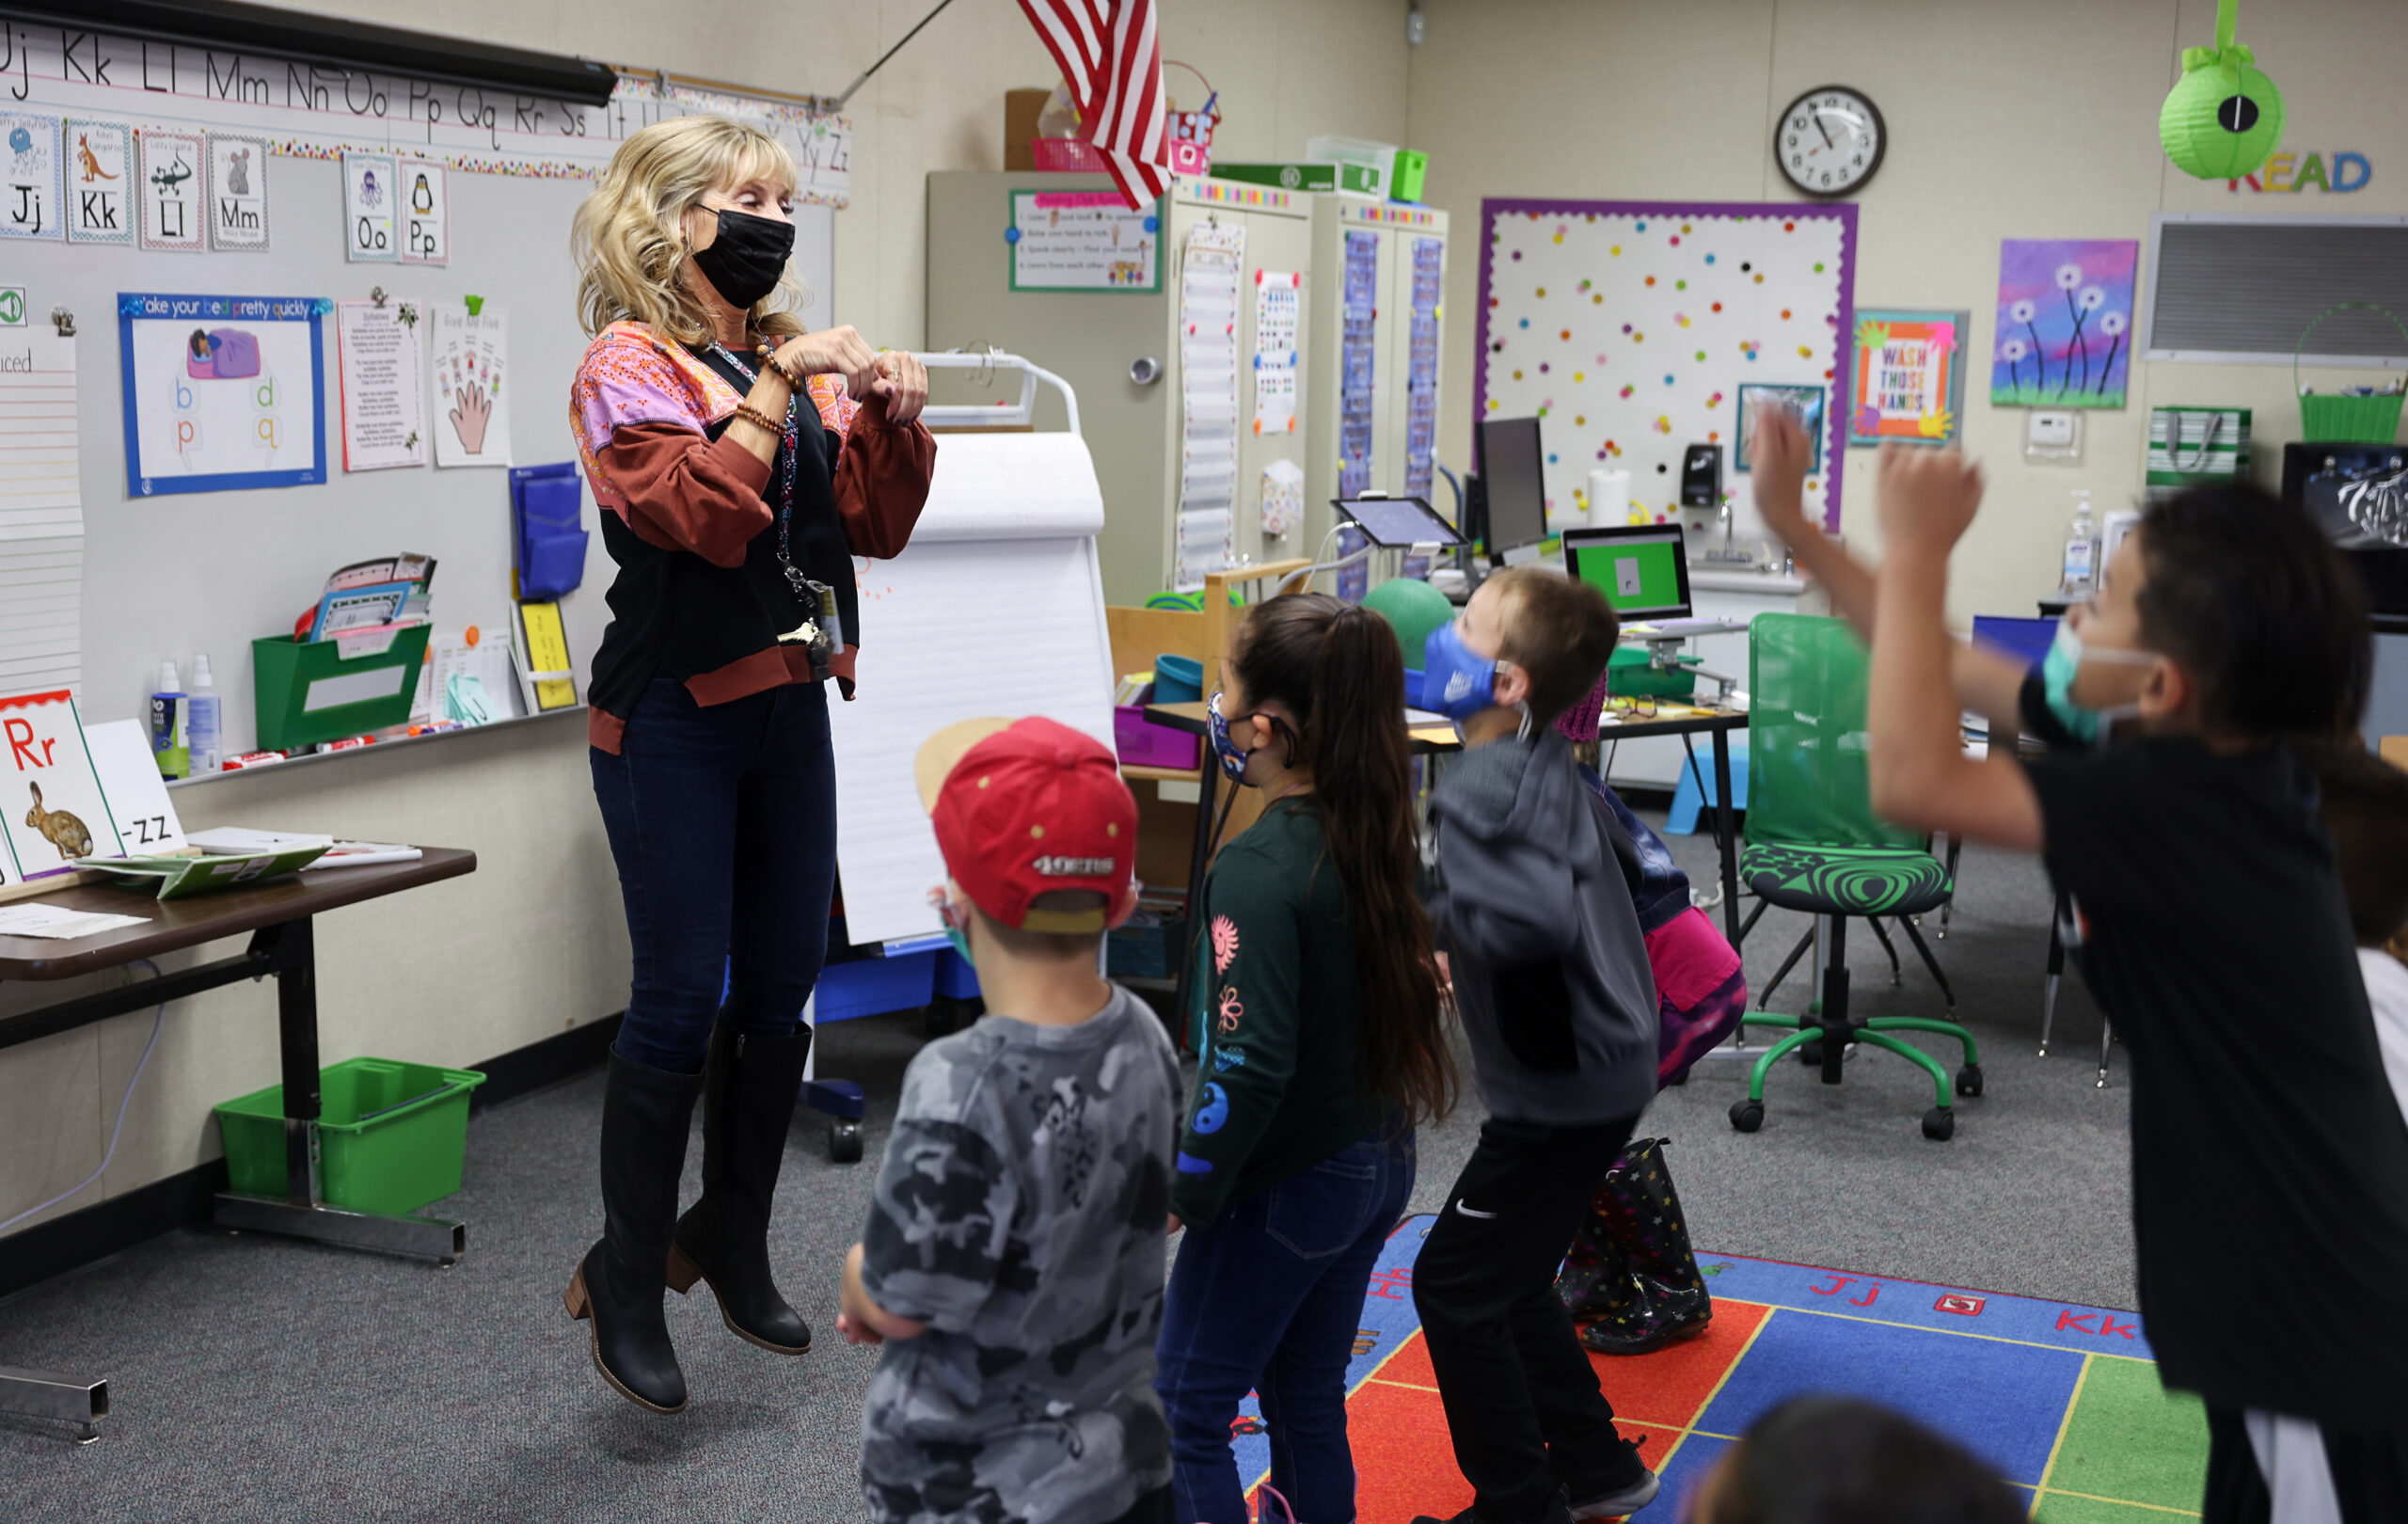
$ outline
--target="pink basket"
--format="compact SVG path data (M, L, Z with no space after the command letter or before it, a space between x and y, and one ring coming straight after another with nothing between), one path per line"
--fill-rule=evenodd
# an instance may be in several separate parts
M1103 172L1106 167L1100 153L1091 143L1082 139L1039 136L1030 140L1032 158L1037 170L1046 172Z
M1117 753L1122 765L1190 770L1198 767L1201 738L1155 723L1145 718L1142 705L1118 706L1115 710L1115 733Z

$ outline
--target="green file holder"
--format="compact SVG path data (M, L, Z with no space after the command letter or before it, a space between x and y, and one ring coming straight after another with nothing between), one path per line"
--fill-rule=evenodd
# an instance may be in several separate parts
M346 738L407 722L432 627L421 625L402 629L384 651L344 660L337 639L304 643L280 635L253 641L258 746L263 750L285 750Z

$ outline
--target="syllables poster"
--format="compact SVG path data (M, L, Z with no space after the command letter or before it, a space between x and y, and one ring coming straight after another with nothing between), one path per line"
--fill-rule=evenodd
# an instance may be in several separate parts
M134 496L318 484L327 480L322 401L324 390L322 316L332 305L324 298L127 294L119 298L128 493Z
M509 410L504 383L507 361L507 314L505 310L488 301L473 313L463 304L431 304L427 309L433 323L432 361L436 416L433 421L437 468L509 465L510 461Z

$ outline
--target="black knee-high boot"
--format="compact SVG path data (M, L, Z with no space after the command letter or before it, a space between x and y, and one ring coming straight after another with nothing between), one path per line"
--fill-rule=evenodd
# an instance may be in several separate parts
M621 1394L654 1412L675 1413L687 1405L687 1388L666 1328L663 1306L670 1241L692 1108L702 1085L701 1076L678 1075L626 1060L613 1052L609 1060L601 1139L601 1179L606 1219L604 1237L585 1255L564 1296L571 1316L592 1322L594 1364Z
M799 1355L811 1348L812 1331L773 1283L766 1240L773 1196L813 1033L807 1025L791 1034L739 1033L721 1023L715 1027L705 1074L704 1194L676 1224L668 1264L668 1283L683 1294L699 1278L710 1283L728 1328L753 1344L781 1354Z

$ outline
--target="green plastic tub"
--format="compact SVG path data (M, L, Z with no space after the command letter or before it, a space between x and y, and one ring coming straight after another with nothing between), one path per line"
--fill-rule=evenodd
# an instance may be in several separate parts
M1694 695L1696 674L1686 669L1703 659L1682 655L1683 670L1668 671L1653 667L1650 651L1643 645L1618 645L1608 663L1608 692L1614 696L1655 697L1686 700Z
M360 1056L321 1070L322 1116L318 1124L321 1201L346 1210L385 1214L410 1213L461 1189L470 1091L487 1077L482 1072ZM277 1084L214 1107L221 1127L232 1191L282 1199L287 1189L282 1087Z

